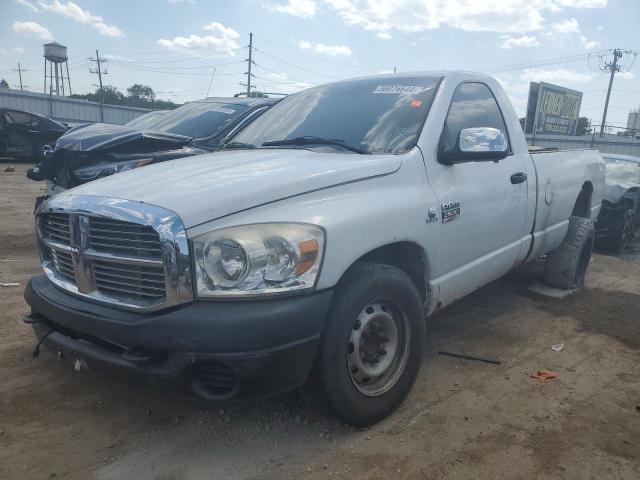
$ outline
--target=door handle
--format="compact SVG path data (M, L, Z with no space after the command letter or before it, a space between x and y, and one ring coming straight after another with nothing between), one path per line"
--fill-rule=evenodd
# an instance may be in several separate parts
M525 182L527 179L527 174L523 172L519 172L511 175L510 179L512 184L517 184Z

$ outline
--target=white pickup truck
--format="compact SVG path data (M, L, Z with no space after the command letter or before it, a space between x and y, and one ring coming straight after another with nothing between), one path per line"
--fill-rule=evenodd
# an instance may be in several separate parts
M25 318L42 342L79 370L105 370L155 383L186 387L204 398L215 400L276 394L304 385L309 397L325 402L339 417L355 425L371 424L390 414L408 394L419 371L427 316L526 262L548 254L545 278L552 285L566 289L581 287L590 259L594 235L593 224L603 197L605 167L599 153L589 149L530 154L518 119L499 83L484 75L459 71L375 76L314 87L283 99L217 152L140 168L78 187L46 201L37 212L36 223L44 273L32 278L24 294L33 312Z

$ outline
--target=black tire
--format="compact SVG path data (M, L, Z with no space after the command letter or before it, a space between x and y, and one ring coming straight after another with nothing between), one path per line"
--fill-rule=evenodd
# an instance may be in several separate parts
M422 299L416 287L407 274L395 267L388 265L362 262L354 265L345 275L336 288L336 296L310 377L303 391L303 397L322 412L329 410L346 422L355 426L367 426L382 420L393 412L407 396L414 383L420 367L425 333L425 325ZM367 378L354 379L354 361L367 363L366 368L377 368L388 363L391 353L384 350L394 351L388 372L373 379L369 386ZM395 339L396 349L390 344L394 342L378 323L389 322L389 316L397 327ZM363 313L369 316L359 335L361 339L356 353L352 341L359 327ZM367 348L371 346L367 342L374 343L375 358L368 356ZM374 392L376 383L380 383L379 392Z
M566 290L581 288L584 284L585 277L592 254L595 236L594 223L589 219L578 217L570 217L568 231L561 245L548 255L545 267L545 283L553 287Z
M624 215L622 222L616 230L615 235L612 239L612 251L617 254L623 253L629 241L633 240L634 232L635 214L633 210L627 210Z

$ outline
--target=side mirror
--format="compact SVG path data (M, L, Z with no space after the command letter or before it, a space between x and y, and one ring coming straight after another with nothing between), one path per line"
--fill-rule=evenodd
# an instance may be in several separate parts
M437 160L441 163L449 165L470 161L497 161L506 157L512 154L509 150L509 145L506 135L499 129L488 127L475 127L463 129L459 133L457 145L453 148L445 147L440 149Z

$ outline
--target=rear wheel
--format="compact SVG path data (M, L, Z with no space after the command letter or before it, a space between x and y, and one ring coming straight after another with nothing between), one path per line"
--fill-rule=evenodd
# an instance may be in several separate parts
M423 346L425 325L421 297L412 281L403 271L389 265L366 263L360 263L353 266L337 288L337 296L321 344L311 377L305 389L306 397L316 406L327 407L340 418L353 425L366 426L381 420L393 412L409 393L419 370Z
M570 217L568 231L561 245L548 256L545 267L545 283L553 287L567 290L579 288L583 286L593 249L595 234L594 223L589 219L578 217Z
M613 250L619 254L623 252L628 244L634 238L634 231L635 215L633 210L626 210L623 220L619 228L616 232L613 243Z

